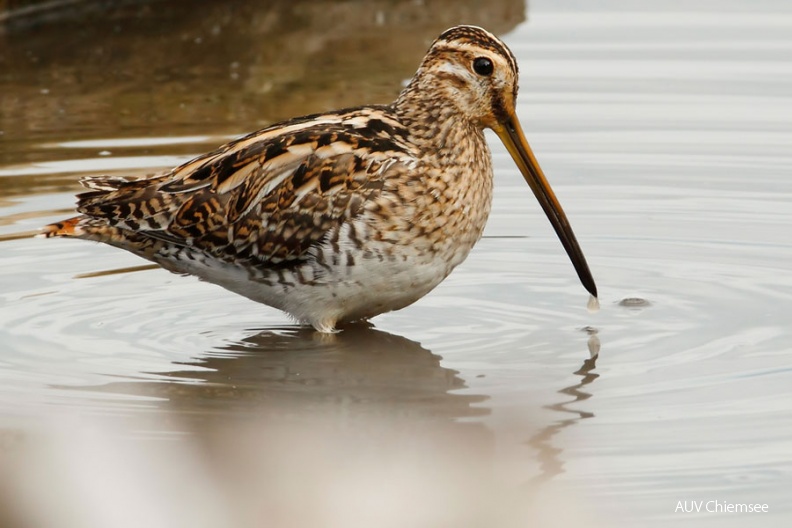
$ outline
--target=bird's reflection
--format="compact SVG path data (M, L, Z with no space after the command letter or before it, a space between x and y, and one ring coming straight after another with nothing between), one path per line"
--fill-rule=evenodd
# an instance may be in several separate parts
M554 446L551 441L559 432L585 419L594 417L594 413L575 409L573 405L591 398L592 394L582 389L600 377L594 371L600 350L600 342L596 329L588 327L585 329L590 336L587 342L589 357L573 374L580 377L579 382L561 389L557 393L573 398L545 406L549 410L565 414L570 417L557 421L542 429L528 440L527 444L537 450L540 467L540 473L526 482L526 487L530 489L535 488L550 480L564 472L563 449Z
M513 518L515 526L535 525L536 512L543 509L530 499L542 485L563 472L563 450L556 446L558 432L594 414L570 408L592 396L582 389L599 376L594 371L598 352L597 335L589 335L590 356L575 373L582 380L558 391L565 399L546 408L572 416L551 424L529 438L528 445L536 451L541 471L516 493L505 492L497 471L496 432L487 426L487 396L471 394L458 372L443 366L440 357L414 341L360 324L329 337L296 327L272 328L206 352L192 360L176 365L173 372L147 381L110 383L99 389L106 392L154 397L159 412L146 411L134 425L137 433L159 432L182 439L177 450L192 453L185 462L180 455L163 458L145 453L151 460L163 460L177 474L208 474L234 510L289 520L288 526L321 526L321 519L340 518L361 506L361 495L372 498L377 517L391 510L403 512L406 501L413 507L400 524L409 525L412 517L444 519L443 526L489 525L493 524L460 524L459 520ZM113 450L124 456L124 449L113 440ZM569 497L550 495L559 505ZM333 501L325 500L331 490Z
M464 419L488 414L487 396L465 393L466 384L457 371L442 366L440 357L414 341L362 324L348 327L342 333L326 336L306 328L288 327L266 329L239 341L208 352L165 375L165 380L146 382L118 382L102 386L101 391L148 396L163 400L162 408L181 430L201 440L212 438L221 430L226 436L246 420L302 423L302 434L309 434L312 420L366 430L374 423L377 430L404 431L442 432L437 438L475 450L476 455L486 457L491 453L493 432L485 426L485 421ZM526 444L536 451L540 471L526 482L526 489L535 489L564 472L563 450L555 439L558 433L595 414L575 407L593 396L583 389L599 377L595 371L600 345L595 329L587 329L589 356L574 373L580 381L556 391L565 398L544 408L569 416L543 427L530 436Z
M263 330L238 342L230 343L188 362L180 363L183 367L164 375L167 381L113 383L103 386L102 391L148 396L166 400L164 406L171 414L178 415L192 427L199 423L205 426L209 417L289 415L324 416L333 415L398 418L411 420L456 423L458 419L480 415L489 412L481 405L486 396L459 393L466 386L457 371L441 366L441 358L414 341L376 329L367 324L351 325L341 333L328 336L316 333L313 329L290 327Z

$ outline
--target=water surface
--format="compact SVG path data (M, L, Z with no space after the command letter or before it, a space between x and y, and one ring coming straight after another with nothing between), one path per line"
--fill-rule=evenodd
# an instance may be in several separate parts
M532 1L526 14L520 2L426 4L332 4L301 2L285 7L238 3L196 14L175 3L130 3L112 12L93 9L5 21L0 57L0 425L11 440L6 462L19 472L19 504L48 502L52 516L79 525L121 526L124 511L148 527L196 518L197 526L274 526L428 526L666 526L671 522L695 526L782 526L792 520L792 410L791 405L792 205L792 10L783 2L665 2L661 5L615 0L599 3ZM485 237L447 281L413 306L329 339L296 327L283 314L191 278L177 277L116 249L84 242L30 238L38 227L70 215L80 175L149 173L168 168L234 137L285 117L366 102L387 102L397 94L434 35L457 22L474 22L500 33L516 54L522 71L518 111L529 138L574 227L601 291L599 313L586 311L586 297L559 243L504 148L491 136L496 172L495 203ZM679 500L769 504L766 514L675 513ZM67 33L74 41L69 48L58 44Z

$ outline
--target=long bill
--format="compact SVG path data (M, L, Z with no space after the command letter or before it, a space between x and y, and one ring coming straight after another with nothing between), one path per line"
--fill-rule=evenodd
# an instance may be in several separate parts
M562 208L544 175L524 135L516 115L512 115L503 123L498 123L493 128L504 144L518 166L526 181L535 195L562 243L583 285L590 294L597 298L597 288L585 258L566 216Z

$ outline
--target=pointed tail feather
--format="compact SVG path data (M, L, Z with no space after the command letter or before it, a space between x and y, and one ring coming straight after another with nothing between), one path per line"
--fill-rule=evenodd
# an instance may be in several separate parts
M41 231L37 236L45 238L58 237L79 237L82 235L82 231L78 226L79 222L85 217L81 216L77 216L65 220L44 226Z
M87 215L80 215L42 227L37 237L46 238L60 237L69 238L76 238L100 242L124 249L144 258L157 262L156 255L157 251L167 244L162 240L129 230L109 225L103 218L94 218Z

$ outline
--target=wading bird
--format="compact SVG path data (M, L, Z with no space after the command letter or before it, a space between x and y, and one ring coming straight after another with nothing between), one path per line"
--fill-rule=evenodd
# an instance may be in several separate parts
M391 105L365 106L292 119L242 137L158 176L142 178L94 177L82 180L90 191L80 194L77 209L80 215L45 227L42 236L83 238L113 245L152 261L173 272L192 275L281 310L323 332L333 332L340 323L365 319L410 305L433 289L464 259L481 236L491 208L493 169L483 130L490 127L503 142L549 218L586 289L596 297L596 287L583 254L566 217L526 141L515 112L519 70L514 56L500 39L478 27L458 26L445 31L433 42L412 80Z

